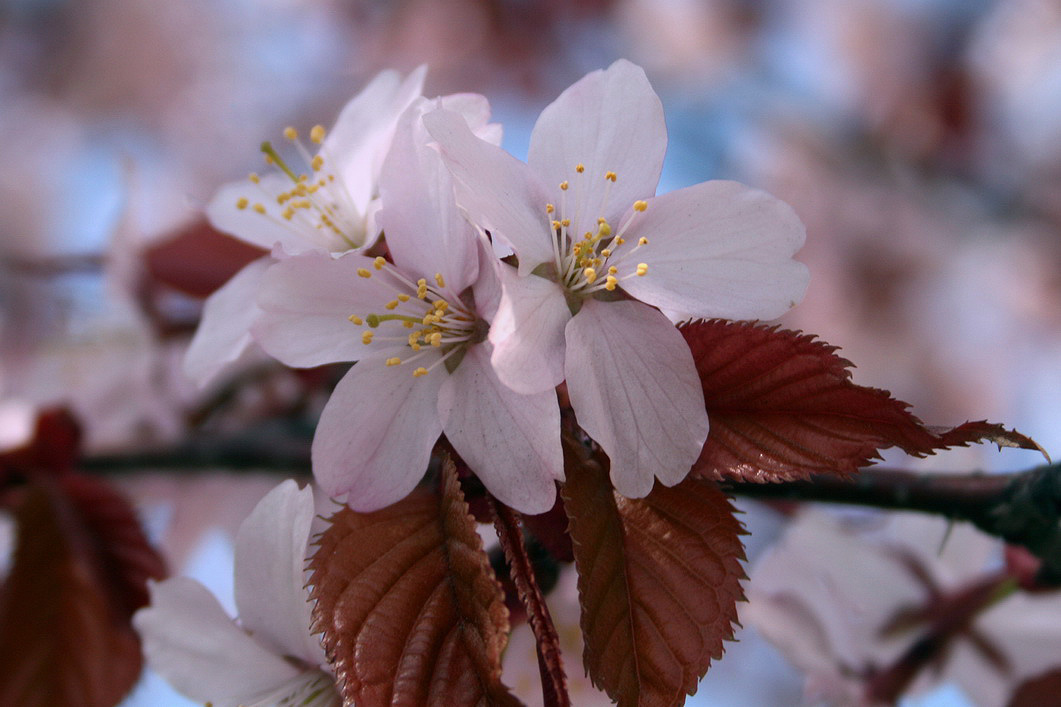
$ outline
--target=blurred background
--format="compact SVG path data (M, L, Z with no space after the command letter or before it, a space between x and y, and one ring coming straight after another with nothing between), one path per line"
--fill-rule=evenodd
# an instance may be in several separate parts
M100 452L180 439L206 395L183 379L177 365L200 301L175 291L159 273L177 267L222 268L215 250L158 250L172 235L196 228L201 209L218 186L260 166L259 142L278 139L284 126L329 125L342 105L379 70L430 64L426 95L471 91L488 95L510 151L524 157L536 114L568 84L622 56L644 66L665 107L670 139L661 192L713 178L737 179L771 192L791 203L808 227L807 245L799 255L813 273L806 300L781 322L820 336L857 364L855 382L889 389L929 422L946 426L984 417L1018 427L1052 452L1061 453L1061 5L1052 0L471 0L2 0L0 12L0 441L19 438L29 406L64 401L87 422L87 448ZM275 478L156 475L124 481L180 571L231 594L229 536ZM711 672L690 705L800 704L802 675L750 628ZM930 464L939 470L1020 469L1036 463L1028 454L980 449L944 454ZM783 517L748 503L750 562L782 532ZM943 682L908 704L973 704L958 683ZM150 676L128 705L186 705ZM275 379L259 397L284 397L288 382ZM571 653L568 672L578 673L579 657Z

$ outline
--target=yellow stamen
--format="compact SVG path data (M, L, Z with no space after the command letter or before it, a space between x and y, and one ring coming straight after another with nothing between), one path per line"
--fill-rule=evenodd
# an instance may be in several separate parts
M638 263L636 270L636 276L643 276L647 273L648 269L648 265L645 263Z
M569 187L569 183L565 180L566 181L561 182L559 186L561 190L562 190L566 191Z
M635 211L642 212L646 210L648 205L646 201L642 200L634 201L633 207Z
M410 300L410 296L407 294L403 293L399 293L397 296L398 300L402 302L407 302Z
M445 300L440 300L434 301L434 308L439 312L443 312L449 307L449 303Z
M400 302L396 299L389 302L384 305L387 310L393 310L397 308Z
M365 268L358 268L357 273L360 277L367 278L371 278L371 272Z
M256 184L260 183L260 178L258 174L256 173L250 173L248 177L248 178L252 183Z
M362 333L362 343L366 345L370 344L374 336L374 332L369 330Z
M353 314L348 317L348 320L354 324L359 326L363 324L363 319L355 314Z
M381 256L377 256L373 261L373 265L376 270L381 270L386 264L385 258Z
M553 214L555 210L555 206L552 204L546 204L546 210L547 214Z
M315 171L320 171L323 165L324 159L321 155L316 155L311 162L311 168Z
M427 375L428 372L426 368L422 367L418 367L418 368L414 370L413 375L415 377L421 377Z
M575 168L577 173L584 173L585 169L585 168L584 164L580 163L578 164L577 164Z
M257 213L263 215L267 212L263 204L259 203L254 203L253 210Z
M430 344L434 347L440 347L442 334L439 332L435 332L428 337Z
M605 179L610 181L614 183L617 179L617 174L612 171L608 171L605 175Z
M648 239L645 237L641 237L638 241L638 246L643 246L648 244Z
M293 141L298 138L298 131L293 127L289 126L284 129L283 134L286 139Z
M592 268L588 267L583 270L583 275L588 283L591 284L595 281L597 277L597 272Z
M401 359L397 357L394 357L386 359L385 363L387 367L399 365L401 363Z
M311 141L317 144L321 144L325 136L325 128L321 125L315 125L310 132L310 137Z
M443 277L441 273L436 273L434 277L437 284L440 288L445 288L445 282Z
M243 210L247 207L249 202L246 197L241 197L237 200L236 205L237 209Z
M614 291L618 283L618 279L612 275L607 275L606 282L604 288L609 291Z

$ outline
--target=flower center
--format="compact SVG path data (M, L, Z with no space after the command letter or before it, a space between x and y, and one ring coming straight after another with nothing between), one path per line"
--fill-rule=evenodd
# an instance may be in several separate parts
M572 192L571 182L560 182L561 198L559 209L552 203L546 204L546 213L550 221L554 259L558 281L569 293L587 296L600 291L614 291L623 280L647 275L649 265L632 257L637 250L648 243L648 239L642 236L630 245L624 236L637 218L649 206L645 200L634 201L631 214L616 232L604 216L597 217L594 230L579 234L574 232L573 224L583 223L581 216L584 208L601 213L608 201L611 185L619 179L615 172L607 171L604 175L607 184L599 205L584 204L584 194L589 190L585 184L585 167L580 162L575 168L574 210L573 217L568 217L568 194Z
M253 201L246 197L240 197L235 204L239 210L249 209L315 242L321 240L322 233L331 244L330 250L340 252L361 247L365 241L364 216L353 202L340 174L331 171L326 167L335 163L322 146L326 130L318 124L310 132L311 142L322 147L316 155L311 155L294 127L286 127L283 134L295 147L309 169L298 174L279 154L270 142L263 142L261 148L267 164L273 166L290 180L290 188L281 188L274 182L264 182L256 172L249 175L250 182L255 185L263 196L263 201Z
M385 360L385 366L396 366L420 361L429 365L417 365L412 372L413 377L422 377L448 361L460 362L458 357L470 345L485 339L485 324L446 283L441 273L436 273L430 283L425 277L412 282L382 257L376 257L373 263L374 270L386 272L395 288L394 298L382 305L383 313L353 314L348 319L357 326L366 327L361 334L363 344L385 341L408 348L409 356L394 356ZM370 279L376 273L366 268L359 268L358 276Z

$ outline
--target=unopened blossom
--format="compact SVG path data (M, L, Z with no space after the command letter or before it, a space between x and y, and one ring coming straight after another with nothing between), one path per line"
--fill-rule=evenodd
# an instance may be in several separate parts
M709 427L700 385L689 349L669 318L772 319L799 302L809 281L806 267L791 258L804 241L804 228L789 206L767 194L733 182L712 181L655 197L667 140L661 104L640 68L622 59L608 69L586 75L543 111L533 130L527 165L478 138L455 116L439 109L424 118L458 184L458 201L477 225L514 249L520 264L501 268L503 295L489 335L499 379L519 392L533 393L565 381L579 422L610 456L612 481L622 494L638 498L650 492L656 476L667 486L682 481L702 449Z
M281 260L266 272L258 302L263 313L252 331L264 350L290 366L307 367L343 361L359 361L337 385L320 418L312 448L314 475L325 491L360 511L374 510L402 499L425 473L432 449L441 432L499 500L526 513L542 513L553 505L556 481L563 478L557 401L552 389L521 394L502 384L494 372L487 332L500 295L499 263L456 205L451 179L422 124L422 113L438 104L424 98L404 113L381 175L382 220L391 259L348 253L336 259L321 253L307 253ZM449 110L478 97L454 96L439 100Z
M379 208L378 179L399 115L421 94L426 68L422 66L403 80L396 71L383 71L343 108L331 132L317 124L308 133L309 146L294 127L284 129L284 138L299 156L298 161L286 159L270 142L261 146L269 170L262 174L252 173L245 179L222 186L206 209L207 216L215 228L253 245L290 254L312 251L335 253L363 250L373 245L381 232L375 217ZM273 260L268 255L247 265L206 301L201 322L185 360L185 373L202 385L241 355L251 343L249 329L259 311L253 305L263 272Z
M236 538L234 583L238 623L229 618L215 597L197 581L179 576L151 586L152 605L137 612L133 623L143 639L144 652L150 666L187 697L219 707L278 707L282 705L302 705L306 707L337 707L342 704L318 638L310 633L311 611L306 587L305 558L315 509L312 488L299 489L294 481L287 480L268 493L242 524Z

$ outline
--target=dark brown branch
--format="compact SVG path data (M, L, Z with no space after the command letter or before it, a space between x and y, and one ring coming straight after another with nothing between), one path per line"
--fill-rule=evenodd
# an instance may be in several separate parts
M1038 579L1053 584L1061 584L1061 464L1052 464L1020 473L1004 475L966 474L927 475L895 470L868 468L850 478L819 475L808 481L777 484L725 483L722 487L729 493L752 498L841 503L888 509L918 511L972 523L985 532L1014 544L1024 545L1044 562Z

